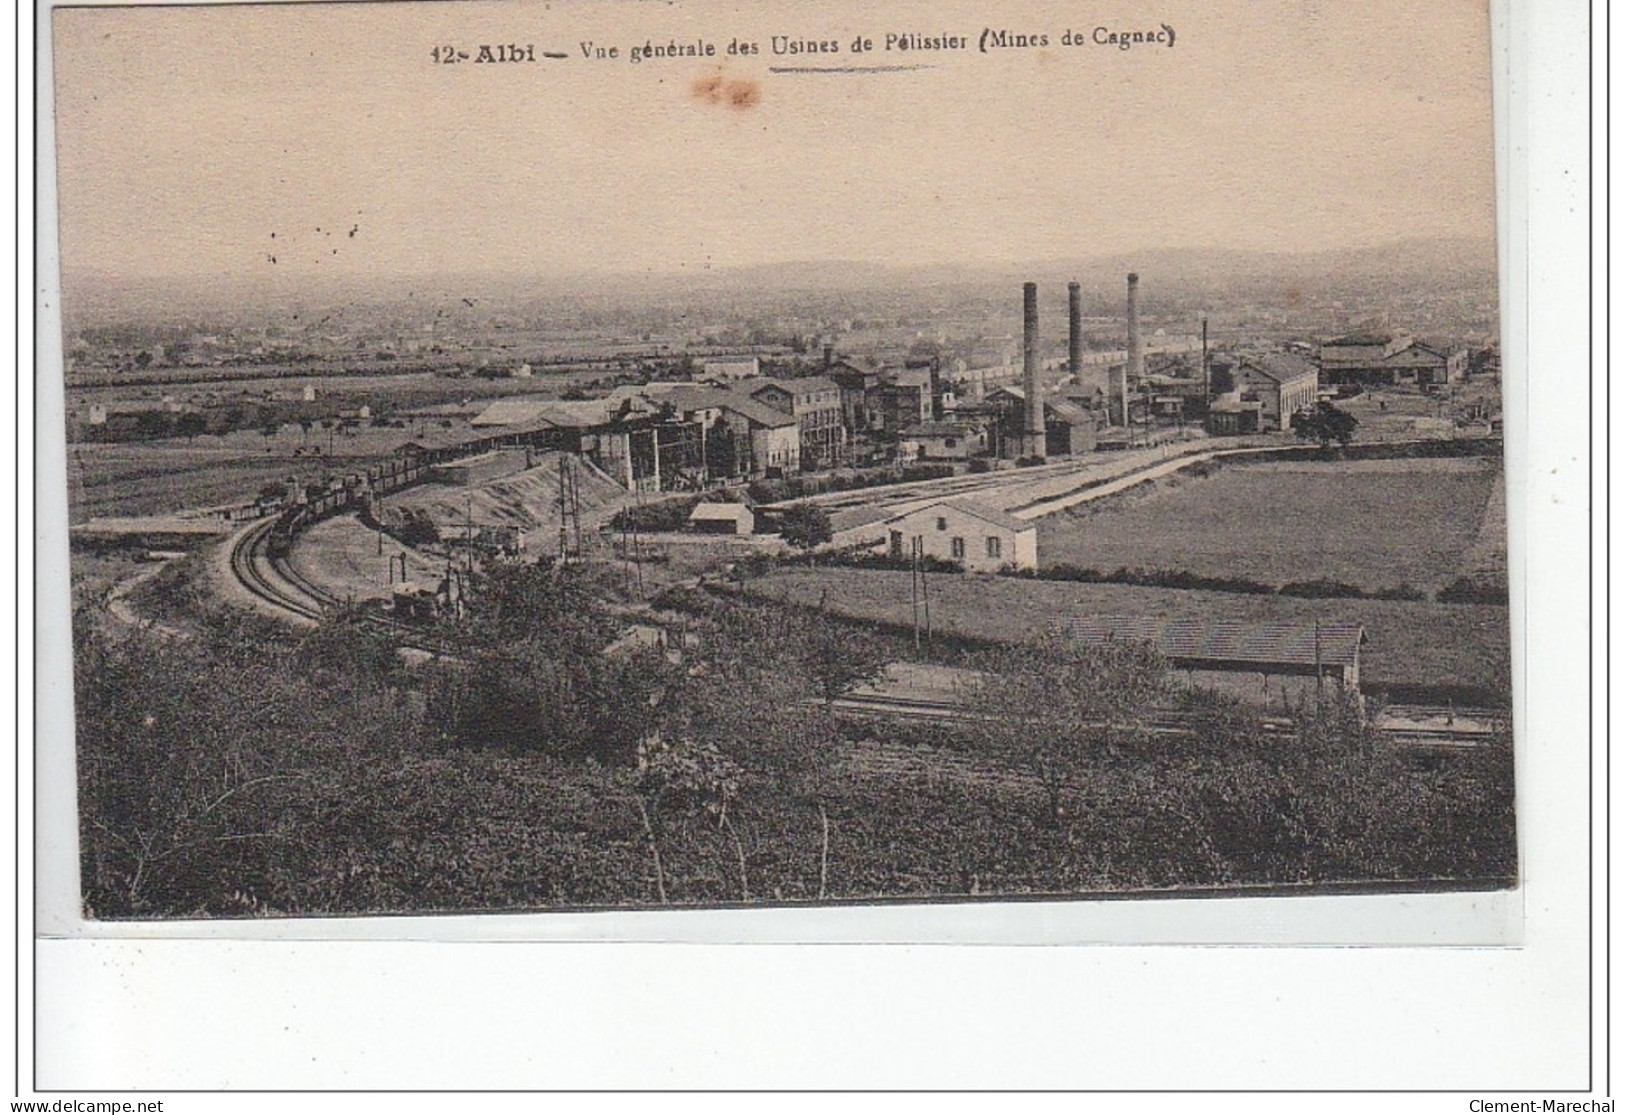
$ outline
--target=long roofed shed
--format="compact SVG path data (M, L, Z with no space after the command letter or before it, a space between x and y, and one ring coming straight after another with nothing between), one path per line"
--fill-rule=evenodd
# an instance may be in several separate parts
M1173 619L1092 616L1073 618L1068 629L1073 638L1086 645L1098 645L1110 639L1152 643L1174 668L1212 671L1315 675L1317 671L1338 676L1346 686L1358 686L1360 649L1367 641L1363 625L1340 621L1284 621L1257 623L1231 620Z

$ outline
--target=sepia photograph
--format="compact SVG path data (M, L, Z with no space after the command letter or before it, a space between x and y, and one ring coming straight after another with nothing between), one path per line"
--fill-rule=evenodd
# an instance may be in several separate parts
M1175 0L1167 4L601 3L332 3L58 7L49 16L61 358L67 486L78 905L86 922L1509 891L1519 886L1495 144L1488 3Z

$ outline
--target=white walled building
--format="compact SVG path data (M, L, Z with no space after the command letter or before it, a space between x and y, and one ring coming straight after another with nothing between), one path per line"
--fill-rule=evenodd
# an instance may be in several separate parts
M1037 524L1018 519L1002 511L963 498L936 503L886 520L888 552L895 558L907 559L914 551L913 540L919 539L923 555L960 564L967 572L995 572L1005 569L1031 570L1037 568Z

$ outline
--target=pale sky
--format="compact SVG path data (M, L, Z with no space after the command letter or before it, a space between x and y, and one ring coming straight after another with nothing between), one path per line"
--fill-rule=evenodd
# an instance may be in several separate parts
M1482 0L1080 0L1058 3L582 3L449 3L58 10L53 19L61 241L64 267L129 277L277 273L347 276L482 271L555 275L586 269L665 272L781 262L1009 263L1183 247L1301 250L1363 246L1418 236L1494 236L1494 195L1487 10ZM966 35L969 51L851 54L844 49L860 33L881 44L887 32ZM1065 29L1159 27L1174 27L1175 46L1061 46ZM535 44L536 63L435 65L434 45ZM630 45L702 37L717 44L718 58L628 62ZM1049 48L980 54L975 45L993 10L1008 30L1049 33ZM770 65L933 65L933 69L871 74L769 74ZM839 55L773 56L770 35L840 41ZM725 90L754 83L754 104L713 103L694 87L720 73ZM619 44L617 61L584 61L580 44ZM732 38L758 41L762 53L743 59L722 54Z

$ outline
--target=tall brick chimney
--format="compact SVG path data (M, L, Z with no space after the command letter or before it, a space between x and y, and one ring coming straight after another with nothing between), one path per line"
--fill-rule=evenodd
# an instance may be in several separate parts
M1069 330L1068 369L1075 385L1081 375L1082 363L1082 321L1081 288L1078 281L1068 283L1069 305Z
M1127 323L1128 335L1126 364L1114 370L1110 384L1111 423L1127 427L1129 419L1128 396L1129 381L1138 383L1143 376L1144 367L1143 350L1139 320L1138 295L1139 275L1130 272L1127 277Z
M1039 350L1037 292L1037 283L1028 282L1023 285L1023 392L1025 396L1024 456L1044 456L1046 452L1046 434L1039 374Z

